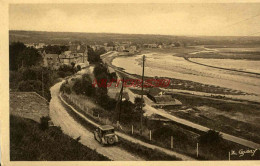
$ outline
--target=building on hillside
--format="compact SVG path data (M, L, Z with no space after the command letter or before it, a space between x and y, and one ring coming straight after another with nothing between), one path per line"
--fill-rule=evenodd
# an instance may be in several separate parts
M84 63L89 64L88 61L88 54L87 47L82 45L70 45L69 51L66 51L59 55L60 62L63 64L70 65L72 62L76 64L80 63Z
M135 46L131 46L127 49L129 52L129 53L133 54L137 51L137 47Z
M24 44L28 47L33 47L37 49L43 48L43 47L47 45L44 43L30 43L28 44Z
M114 49L114 47L110 46L105 46L105 50L108 52L109 51L113 51Z
M154 88L150 88L148 94L147 92L147 97L149 98L157 104L161 104L174 105L182 105L182 104L179 100L175 99L170 95L166 95L165 92L160 89L156 87Z
M118 47L117 48L118 53L119 52L123 52L125 50L125 46L120 46Z
M148 99L149 98L155 102L156 102L155 96L156 97L164 95L164 92L160 89L156 87L154 88L150 88L147 94Z
M57 70L60 66L61 64L59 59L59 55L57 54L46 54L45 51L42 53L43 61L43 66L46 67L50 67L52 69Z

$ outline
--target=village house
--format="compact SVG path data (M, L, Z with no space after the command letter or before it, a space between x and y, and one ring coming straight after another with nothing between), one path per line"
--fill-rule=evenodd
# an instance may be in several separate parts
M143 47L146 48L157 48L159 46L156 44L143 44Z
M147 94L147 97L151 99L151 100L157 104L161 104L174 105L182 105L182 104L179 100L175 99L170 95L166 95L165 92L160 89L156 87L152 88L150 88Z
M135 46L130 46L128 49L129 53L133 54L137 51L137 47Z
M105 46L105 50L108 52L109 51L113 51L114 49L114 47L110 46L111 47Z
M43 66L46 67L50 67L52 69L57 70L59 67L61 63L60 64L59 55L57 54L46 54L45 50L42 54L43 60Z
M76 64L81 63L87 63L88 65L88 51L86 46L80 45L70 45L69 51L66 51L59 55L60 62L63 64L70 65L72 62Z
M28 43L30 44L25 44L27 48L28 47L33 47L37 49L43 48L45 45L45 43Z
M119 46L117 49L118 52L123 52L125 49L125 47L123 46Z

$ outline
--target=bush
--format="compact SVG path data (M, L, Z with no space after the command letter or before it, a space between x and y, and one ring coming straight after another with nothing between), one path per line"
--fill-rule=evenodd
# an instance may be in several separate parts
M40 119L40 121L39 128L44 131L44 130L48 129L49 125L49 123L48 123L50 119L48 116L44 117L43 115Z
M72 85L72 89L77 95L82 93L82 86L81 79L76 79L73 86Z
M77 65L77 70L80 71L81 70L81 66L79 65Z
M199 137L199 143L202 145L206 145L206 146L210 145L211 146L216 146L223 141L222 135L218 132L214 130L209 130L209 131Z
M60 88L60 91L64 93L71 94L71 89L68 83L63 83Z
M42 89L42 82L38 80L28 80L26 81L20 81L18 85L18 90L23 91L28 91L26 92L33 91L34 91L40 94Z

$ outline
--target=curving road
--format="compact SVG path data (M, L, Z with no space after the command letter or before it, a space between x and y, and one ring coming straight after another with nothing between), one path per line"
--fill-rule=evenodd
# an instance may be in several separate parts
M167 154L170 155L174 156L181 159L185 161L188 161L195 160L195 159L186 155L175 152L158 146L147 143L132 137L123 133L116 131L115 132L118 136L127 140L135 144L138 144L144 146L153 150L157 150ZM97 123L87 118L82 114L75 109L64 100L63 99L60 94L60 99L69 107L82 118L89 123L90 123L95 126L100 126Z
M67 112L63 106L60 99L59 98L59 90L62 83L62 82L56 84L50 89L52 98L49 104L50 110L50 116L55 126L60 126L63 132L71 137L75 139L76 138L80 137L81 138L79 142L88 147L107 157L112 160L123 161L132 161L145 160L128 152L120 148L115 146L111 147L104 147L96 141L95 140L93 136L93 133L91 132L86 129L72 118Z

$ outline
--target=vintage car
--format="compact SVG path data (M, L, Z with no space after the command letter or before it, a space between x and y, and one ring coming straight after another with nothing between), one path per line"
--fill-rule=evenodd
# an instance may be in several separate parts
M94 138L103 145L110 145L114 144L118 142L118 138L114 131L114 127L109 125L101 125L103 126L99 126L94 132Z

